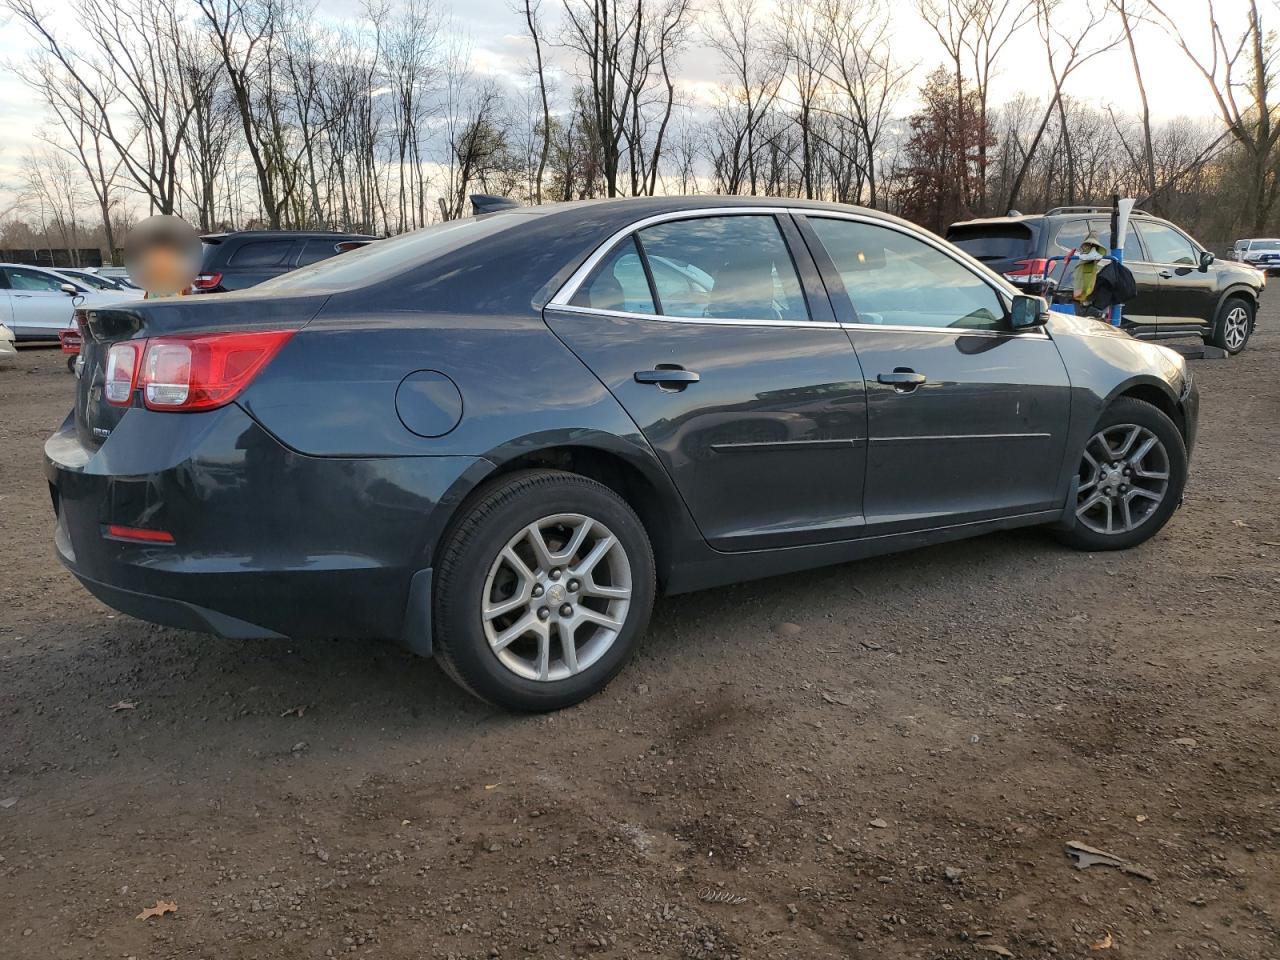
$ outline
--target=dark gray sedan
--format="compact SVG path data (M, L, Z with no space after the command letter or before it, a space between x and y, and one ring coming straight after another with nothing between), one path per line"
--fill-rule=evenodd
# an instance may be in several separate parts
M440 662L466 688L494 703L532 711L565 707L599 690L620 670L646 626L656 592L678 593L1027 525L1049 525L1066 544L1089 551L1132 547L1159 532L1181 500L1196 423L1198 396L1182 357L1093 321L1056 315L936 236L881 213L829 204L718 197L585 202L497 213L384 240L240 293L140 302L83 314L85 363L73 412L45 445L59 556L90 591L115 608L153 621L235 637L339 635L395 638Z

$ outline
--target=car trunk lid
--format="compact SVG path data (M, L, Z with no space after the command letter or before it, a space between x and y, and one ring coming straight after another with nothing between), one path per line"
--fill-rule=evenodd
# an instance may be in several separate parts
M103 308L78 310L75 315L83 336L74 411L78 439L91 451L99 447L131 407L111 404L103 394L108 354L112 345L120 341L186 333L300 329L316 315L328 296L276 297L262 296L260 292L254 295L225 294L214 297L175 297L113 305Z

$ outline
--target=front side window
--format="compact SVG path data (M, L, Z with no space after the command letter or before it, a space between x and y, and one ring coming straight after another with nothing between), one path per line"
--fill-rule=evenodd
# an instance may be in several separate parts
M649 261L662 315L674 317L751 320L760 321L804 321L810 319L798 275L777 222L771 215L729 215L693 218L662 223L642 229L637 234Z
M619 244L594 272L589 280L577 290L571 302L575 306L600 310L653 315L656 311L634 236Z
M1189 240L1177 231L1163 224L1152 222L1143 222L1139 228L1150 254L1150 262L1164 264L1199 265L1199 253Z
M931 245L899 231L864 222L810 216L809 221L838 271L861 323L887 325L975 329L1007 329L1004 306L994 289L968 268Z
M27 291L61 292L61 287L66 281L38 271L15 268L7 268L10 285L14 290Z

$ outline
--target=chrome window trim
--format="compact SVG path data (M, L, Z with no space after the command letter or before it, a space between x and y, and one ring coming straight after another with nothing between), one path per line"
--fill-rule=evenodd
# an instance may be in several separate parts
M946 249L944 242L925 232L870 215L816 208L773 206L729 206L670 211L637 220L618 230L601 243L546 302L545 307L567 312L606 317L706 325L810 328L861 330L865 329L901 332L943 333L959 336L1015 337L1027 339L1051 339L1043 330L1021 331L902 325L885 325L807 320L803 321L724 318L701 318L643 314L578 306L570 302L582 284L619 243L646 227L671 221L730 215L750 215L823 217L861 222L893 230L923 242L950 258L990 287L1008 311L1010 303L1006 299L1019 294L1016 288L964 254Z
M580 286L617 244L631 235L646 227L673 220L692 219L730 214L755 215L765 214L776 217L778 212L789 212L783 207L753 207L743 206L702 208L694 210L671 211L646 217L621 228L598 246L547 302L547 306L567 307ZM699 319L695 318L671 318L654 315L642 315L647 319ZM772 321L758 321L742 320L741 323L768 323Z
M1033 339L1050 339L1049 335L1040 328L1019 331L1011 330L995 330L979 328L944 327L862 323L842 324L845 329L852 331L922 332L936 334L949 334L955 336L966 336Z
M805 328L840 329L841 325L833 321L751 320L747 319L682 317L635 313L549 302L547 308L563 312L621 319L634 319L667 323L677 323L703 325Z

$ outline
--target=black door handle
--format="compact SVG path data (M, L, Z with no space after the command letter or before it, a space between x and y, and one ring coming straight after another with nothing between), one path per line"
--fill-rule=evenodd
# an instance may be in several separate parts
M881 373L876 377L879 383L893 386L896 392L907 393L914 391L919 385L925 383L928 377L907 368L898 368L890 373Z
M1161 270L1159 273L1159 277L1163 279L1172 279L1173 275L1172 271L1166 270Z
M684 369L678 366L664 367L655 369L635 372L634 377L635 382L643 384L654 384L664 389L679 390L686 388L689 384L699 382L701 377L697 372Z

